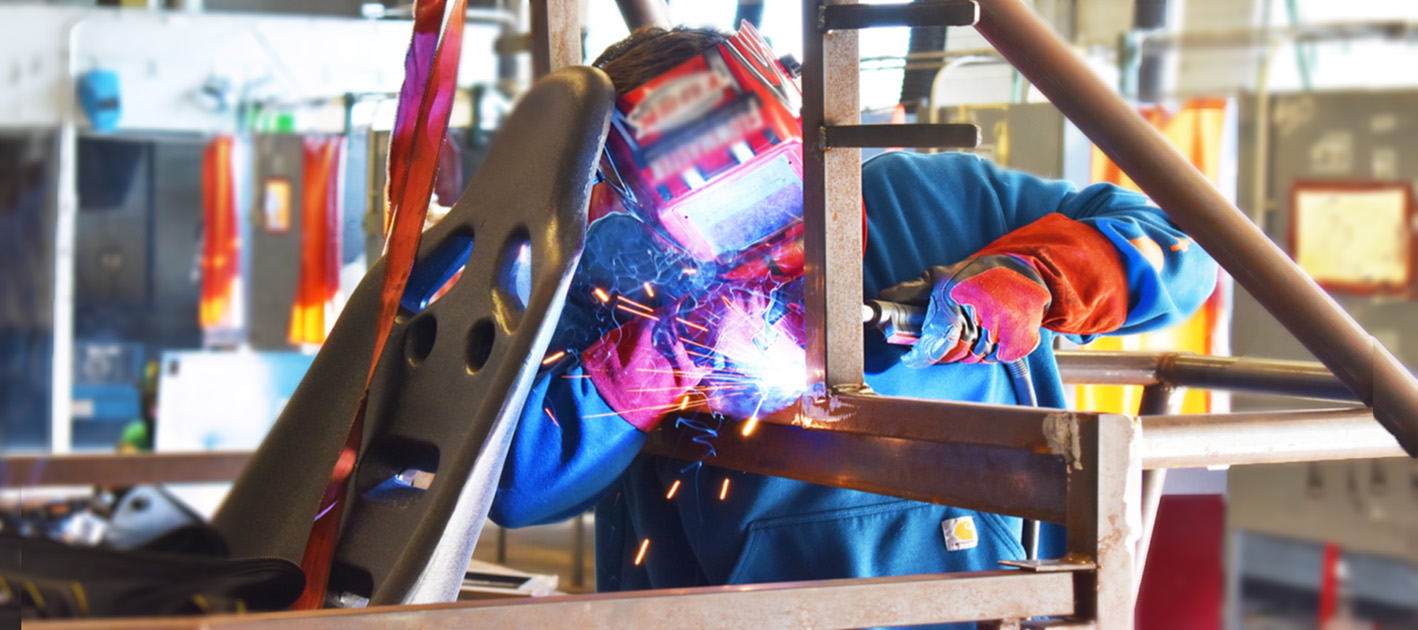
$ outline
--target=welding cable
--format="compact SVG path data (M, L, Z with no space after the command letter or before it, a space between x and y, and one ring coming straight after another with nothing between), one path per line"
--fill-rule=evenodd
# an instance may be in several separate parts
M919 339L921 328L925 318L925 307L880 300L867 300L862 306L862 317L864 325L880 329L890 343L908 345ZM1017 405L1038 408L1038 401L1026 357L1005 364L1016 398ZM1025 550L1027 559L1037 559L1039 540L1039 521L1025 519L1022 525L1021 543Z

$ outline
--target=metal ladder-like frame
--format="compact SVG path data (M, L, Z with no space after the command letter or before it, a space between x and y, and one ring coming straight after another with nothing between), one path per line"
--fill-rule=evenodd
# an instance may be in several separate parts
M969 573L710 587L496 602L275 614L199 621L203 627L375 628L428 626L527 627L551 625L620 630L627 627L757 628L762 627L851 628L976 620L982 627L1131 628L1143 513L1154 508L1160 476L1154 473L1144 502L1143 469L1403 455L1418 446L1418 383L1103 82L1020 0L953 0L862 6L836 0L804 0L804 162L809 382L816 384L797 409L764 419L750 441L733 430L721 434L708 464L1067 524L1069 553L1064 559L1009 563L1017 568ZM888 128L858 125L858 29L879 26L959 26L972 24L1338 377L1313 367L1148 354L1060 358L1065 381L1147 385L1141 417L879 397L862 388L860 146L954 146L973 136L959 126L917 125ZM1366 406L1333 410L1246 414L1172 415L1173 387L1191 385L1288 393L1323 391L1329 398L1344 398L1345 389ZM532 0L534 67L538 74L581 62L577 0ZM684 442L663 429L651 436L648 452L702 457L679 450ZM645 4L659 0L618 0L625 15L664 15ZM197 622L175 620L171 627L194 627Z

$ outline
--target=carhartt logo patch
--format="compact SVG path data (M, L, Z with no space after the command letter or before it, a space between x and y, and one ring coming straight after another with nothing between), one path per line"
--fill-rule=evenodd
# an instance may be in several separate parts
M946 544L948 551L954 551L971 549L977 546L979 541L978 534L972 516L963 516L957 518L945 520L942 524Z

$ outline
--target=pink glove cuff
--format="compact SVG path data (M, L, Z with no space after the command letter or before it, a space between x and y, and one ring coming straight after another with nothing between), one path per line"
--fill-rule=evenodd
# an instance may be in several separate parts
M666 348L657 347L654 342L656 323L646 320L637 320L608 333L581 354L581 359L589 377L603 398L621 417L641 431L652 431L668 411L677 408L684 395L700 381L706 371L690 361L682 343L675 341Z

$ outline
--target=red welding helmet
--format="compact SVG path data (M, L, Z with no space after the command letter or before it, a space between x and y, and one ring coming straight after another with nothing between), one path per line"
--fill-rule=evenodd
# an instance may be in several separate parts
M802 93L785 68L751 24L744 22L734 36L665 72L617 99L601 168L604 179L619 191L629 209L685 252L704 262L732 263L751 251L780 249L800 235L802 207L802 136L799 112Z

